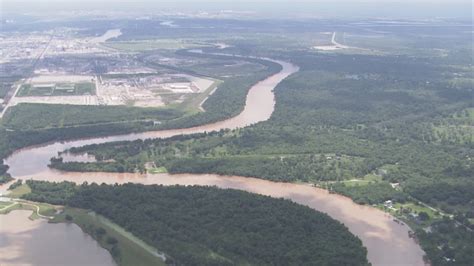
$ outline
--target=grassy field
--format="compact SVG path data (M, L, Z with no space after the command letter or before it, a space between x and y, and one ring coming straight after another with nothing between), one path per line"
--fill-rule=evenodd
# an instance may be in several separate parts
M147 170L148 173L153 174L166 173L168 172L166 168L164 167L159 167L157 168L152 168Z
M14 198L19 198L23 195L30 193L31 191L30 187L26 184L22 184L22 185L10 191L7 195L8 196Z
M207 45L190 40L180 39L159 39L157 40L149 40L133 41L115 42L111 42L104 44L105 46L116 49L125 51L136 52L151 50L159 49L172 50L190 48L194 48L207 46Z
M94 125L113 122L126 122L154 120L162 121L180 117L182 113L174 108L146 108L119 106L81 106L67 105L45 104L31 104L20 104L9 109L1 122L5 127L15 130L28 130L50 128L59 128L80 125Z
M21 202L10 203L9 207L0 211L0 214L7 214L12 211L17 210L29 210L33 211L29 218L33 220L43 218L45 218L40 216L40 215L49 217L55 214L56 210L54 206L49 204L43 203L29 202L25 201L21 201ZM36 206L39 207L39 216L38 214Z
M90 82L82 82L78 83L54 83L47 87L35 87L30 84L23 84L18 92L16 96L18 97L39 96L57 96L80 95L94 95L96 92L95 84Z
M13 204L12 202L8 202L0 201L0 209L2 209Z
M66 217L68 215L72 217L72 222L77 224L86 232L95 238L101 246L111 251L114 245L108 244L106 238L113 237L118 241L117 246L119 251L119 255L115 255L112 253L116 262L120 265L128 265L133 266L138 265L142 266L153 265L166 265L159 255L156 250L111 221L103 217L87 211L86 210L66 207L62 213L57 215L51 222L67 222ZM100 236L96 233L98 228L103 228L106 232L104 235Z
M431 225L433 222L438 221L443 219L442 214L439 213L425 206L416 203L412 201L410 201L403 203L393 203L393 209L389 209L382 204L378 204L377 207L378 208L389 213L395 217L403 221L408 225L409 225L412 230L424 229ZM410 215L413 214L417 215L421 212L425 212L424 213L428 214L429 218L428 220L423 221Z
M218 60L210 60L207 62L202 62L195 64L191 66L187 66L187 68L198 73L210 76L217 77L230 77L247 76L260 71L264 71L265 67L259 64L243 61L230 62L227 60Z
M9 82L0 82L0 99L3 99L11 89L13 84Z
M354 179L342 181L340 182L343 183L347 186L360 186L367 185L372 182L378 182L382 181L382 177L379 175L371 174L365 175L363 179Z
M394 208L399 209L409 209L416 213L422 212L426 212L430 217L430 219L440 219L441 217L440 213L437 212L425 206L417 204L413 202L409 202L405 203L402 203L404 204L398 203L394 204Z
M184 100L185 101L181 104L177 107L184 111L190 113L194 113L199 110L200 104L224 81L216 80L214 80L214 83L205 91L204 92L197 95L193 95Z

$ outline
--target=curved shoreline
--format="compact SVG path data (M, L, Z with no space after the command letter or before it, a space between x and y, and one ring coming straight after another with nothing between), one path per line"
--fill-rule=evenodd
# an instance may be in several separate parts
M32 210L15 210L6 215L1 215L2 222L0 228L0 255L0 265L66 265L72 261L77 265L93 265L116 266L116 264L108 251L100 246L98 242L91 236L87 234L77 225L73 223L64 223L52 224L43 219L29 220Z
M390 215L370 206L358 205L348 198L343 196L331 194L327 191L307 185L275 182L259 179L234 176L228 176L188 174L174 175L164 174L152 175L105 173L81 173L61 172L47 167L50 158L56 156L58 152L72 147L116 141L152 138L165 138L177 135L241 128L269 119L273 112L275 103L273 89L285 78L298 71L298 67L286 62L271 60L283 66L281 71L252 86L248 93L244 110L237 116L218 122L190 128L147 132L97 138L59 142L17 150L5 160L10 167L10 173L16 178L52 181L72 181L78 183L86 182L109 183L123 183L130 182L146 184L178 185L206 185L244 190L249 192L276 197L283 197L326 213L333 218L345 224L351 232L360 238L368 250L368 259L374 265L423 265L423 251L408 235L409 228L394 222Z

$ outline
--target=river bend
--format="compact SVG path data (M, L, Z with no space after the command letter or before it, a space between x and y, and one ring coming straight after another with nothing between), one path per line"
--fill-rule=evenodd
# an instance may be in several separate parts
M270 60L281 65L282 69L279 73L275 74L256 84L249 90L244 110L238 115L232 118L211 124L184 129L166 130L69 141L59 142L25 148L16 151L4 162L10 166L9 172L16 178L52 181L72 181L77 183L88 182L107 183L111 184L131 182L144 184L183 185L209 185L224 188L232 188L274 197L283 197L325 213L345 224L351 232L360 238L368 250L368 259L374 265L424 265L422 258L425 252L408 235L409 227L394 222L393 217L382 211L372 207L357 204L347 197L328 193L327 191L304 184L297 184L274 182L260 179L235 176L222 176L211 174L200 175L196 174L186 174L172 175L168 174L90 173L63 172L48 168L49 160L60 152L72 147L116 141L132 140L152 138L165 138L177 135L241 128L269 119L274 109L275 102L273 90L282 80L300 69L296 66L287 62Z

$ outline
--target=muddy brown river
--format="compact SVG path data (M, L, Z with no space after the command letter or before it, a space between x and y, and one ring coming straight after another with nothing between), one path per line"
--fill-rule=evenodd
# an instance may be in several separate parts
M111 266L115 264L108 251L102 248L93 238L86 234L75 224L52 224L42 219L32 221L27 218L31 215L31 211L14 211L6 215L0 215L0 265L4 266L11 265L96 265Z
M176 135L206 132L223 129L236 129L267 120L271 116L275 105L273 90L283 79L298 71L298 67L289 63L272 60L282 65L282 71L254 85L249 91L243 112L237 116L220 122L186 129L157 131L72 141L58 142L18 150L5 161L10 167L10 173L16 178L55 181L62 181L66 180L75 182L120 183L132 182L145 184L182 185L209 185L224 188L232 188L274 197L283 197L325 213L346 225L352 233L360 238L368 250L368 259L374 265L425 265L422 258L424 253L417 243L408 236L409 227L394 222L393 217L375 208L356 204L351 199L338 195L304 184L295 184L274 182L253 178L230 176L186 174L175 175L165 174L148 174L86 173L62 172L46 167L51 157L68 148L114 141L153 138L164 138ZM9 223L15 221L8 218ZM5 219L0 216L1 222Z

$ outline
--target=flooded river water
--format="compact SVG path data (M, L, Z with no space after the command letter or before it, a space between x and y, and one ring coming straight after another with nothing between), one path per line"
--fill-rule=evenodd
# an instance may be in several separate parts
M32 221L27 217L31 215L31 211L14 211L6 215L0 215L0 265L4 266L11 265L101 265L106 266L115 264L108 251L104 249L91 237L83 232L77 225L64 223L58 224L50 224L46 220L40 219Z
M279 82L288 76L298 71L298 67L286 62L274 61L282 65L282 71L258 83L251 88L248 94L244 111L236 117L212 124L186 129L158 131L90 139L54 143L22 149L17 151L5 161L10 167L10 173L16 178L55 181L61 181L66 180L81 183L85 181L101 183L123 183L130 182L146 184L181 185L209 185L224 188L232 188L275 197L283 197L325 213L345 224L351 232L360 238L368 250L368 259L374 265L423 265L423 251L408 235L409 227L393 222L393 217L373 207L358 205L348 198L338 195L304 184L296 184L273 182L259 179L234 176L229 176L186 174L175 175L163 174L148 175L134 174L100 173L78 173L62 172L46 167L51 157L68 148L97 143L103 143L112 141L144 139L149 138L163 138L181 134L187 134L212 131L216 130L241 128L258 122L267 120L272 114L275 105L273 90ZM9 217L7 223L16 220Z

